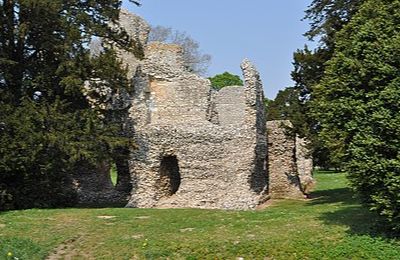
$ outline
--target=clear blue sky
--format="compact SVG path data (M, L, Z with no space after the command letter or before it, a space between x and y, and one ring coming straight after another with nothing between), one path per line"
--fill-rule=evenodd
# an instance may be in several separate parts
M204 0L200 1L192 0L142 0L142 7L137 7L125 0L124 7L146 19L152 25L160 25L187 32L192 38L199 42L202 52L212 55L212 62L209 69L210 76L227 71L241 76L240 63L245 58L249 58L256 66L260 72L264 87L266 97L274 98L279 90L292 85L290 74L292 67L292 55L295 50L303 47L306 43L312 46L302 34L308 29L307 21L301 21L304 15L304 11L312 0L253 0L249 1L239 0Z

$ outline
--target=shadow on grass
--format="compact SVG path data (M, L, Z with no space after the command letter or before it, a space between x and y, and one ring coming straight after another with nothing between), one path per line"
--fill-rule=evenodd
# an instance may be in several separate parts
M19 211L34 209L47 210L53 210L82 209L107 209L111 208L118 209L125 208L126 204L127 203L113 203L91 204L88 203L84 204L78 204L70 206L50 207L42 207L22 208L17 208L5 209L0 209L0 215L7 214L10 212L14 212Z
M340 209L336 211L322 213L319 218L326 224L331 225L344 225L349 227L347 233L353 235L368 235L372 237L391 238L395 236L384 224L382 219L378 215L359 205L354 205L344 208Z
M112 208L125 208L125 207L127 203L104 203L98 204L92 203L94 204L88 203L81 203L69 208L89 209L95 209Z
M308 205L313 206L313 205L328 204L336 203L351 204L358 204L358 202L355 198L353 193L350 188L337 188L339 189L334 189L315 191L311 193L312 202L311 200Z
M327 175L333 174L344 173L344 171L336 170L317 170L314 172L318 172L320 174L326 174L324 175L329 174Z
M333 210L322 213L318 218L328 225L339 225L348 227L347 233L351 235L368 235L372 237L389 238L393 238L395 235L385 227L382 217L381 219L377 214L370 211L361 205L359 201L355 196L351 189L347 188L337 188L339 189L334 189L318 191L312 193L313 200L306 205L310 206L326 204L327 208L331 204L341 203L338 205L331 205Z

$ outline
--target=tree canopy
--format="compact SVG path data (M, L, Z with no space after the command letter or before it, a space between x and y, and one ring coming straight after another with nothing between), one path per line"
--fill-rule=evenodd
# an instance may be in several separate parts
M335 42L335 36L351 19L353 15L357 13L361 5L366 0L313 0L309 7L305 12L306 14L304 18L305 19L310 21L310 29L304 34L311 40L318 38L323 48L329 49L333 49Z
M212 87L217 88L215 89L220 89L227 86L243 86L243 82L239 76L237 75L232 74L228 72L223 72L225 73L215 75L215 76L209 78L209 79L211 82Z
M324 74L326 62L331 59L335 47L336 35L351 19L365 0L314 0L305 12L306 14L304 19L310 21L310 29L304 35L311 40L319 39L319 45L315 50L311 50L306 46L302 49L297 50L294 54L294 69L291 74L296 88L300 89L300 93L303 99L308 99L312 98L312 87L318 83Z
M336 35L351 19L356 14L364 0L313 0L306 11L304 19L310 21L310 29L304 34L311 40L318 40L319 44L317 48L313 50L306 46L302 49L298 49L293 56L293 64L294 68L291 74L296 89L302 104L299 108L304 116L304 120L301 126L297 126L294 121L295 128L303 130L303 134L308 137L309 140L313 140L314 154L315 163L325 167L329 165L337 167L339 162L329 155L329 148L321 146L324 144L318 138L319 126L319 122L311 115L310 108L310 102L315 96L313 92L315 87L325 75L326 66L328 61L332 58L336 43Z
M321 128L320 136L335 158L343 163L349 174L352 185L359 193L364 202L372 209L377 211L389 221L395 229L400 230L400 212L399 208L400 194L400 131L400 32L400 0L369 0L364 3L360 10L336 36L335 49L332 59L328 62L324 77L314 88L312 104L312 111Z

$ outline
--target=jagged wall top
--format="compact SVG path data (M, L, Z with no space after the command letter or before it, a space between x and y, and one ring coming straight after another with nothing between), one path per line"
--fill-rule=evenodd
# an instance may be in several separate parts
M117 29L123 28L127 33L130 38L134 40L136 44L136 48L140 48L143 52L147 46L149 34L151 29L150 25L142 18L122 8L119 15L119 20L118 24L112 24L111 26ZM134 53L116 47L117 55L121 59L123 63L128 69L128 78L132 79L135 76L137 69L142 62L136 57Z
M141 17L134 14L125 9L121 9L119 16L119 22L118 27L122 27L126 31L129 36L142 46L146 46L148 41L149 34L151 29L150 25L142 18Z
M134 94L141 99L135 102L146 104L147 123L169 125L184 123L232 125L257 128L260 133L264 131L265 121L262 84L258 72L253 64L246 58L241 65L245 83L244 87L231 86L218 91L212 90L210 81L191 72L185 67L182 48L178 45L155 42L147 43L149 26L143 19L122 9L119 26L123 27L133 39L139 39L144 49L144 60L139 60L131 54L124 51L119 51L119 57L128 67L131 79L140 71L140 75L144 77L142 81L144 83L143 87L135 86L135 89L144 94Z
M245 86L244 91L245 96L247 113L246 124L250 125L256 128L259 134L263 134L265 131L265 123L266 119L265 112L264 99L263 86L260 77L259 73L253 64L247 59L242 62L241 66L243 73Z
M155 78L161 78L165 80L170 80L174 78L180 77L184 74L187 74L187 70L184 65L183 56L183 51L181 47L177 45L173 44L168 44L157 42L152 42L146 47L145 51L145 55L144 68L149 75Z

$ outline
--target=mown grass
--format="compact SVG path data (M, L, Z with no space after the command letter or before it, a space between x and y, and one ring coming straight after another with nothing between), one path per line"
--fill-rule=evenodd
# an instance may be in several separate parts
M299 201L289 200L275 202L268 208L256 211L234 211L187 209L131 209L117 208L95 209L65 209L13 211L0 213L0 258L6 258L9 251L19 259L43 259L63 242L67 247L66 254L73 252L72 259L234 259L241 257L248 259L400 259L400 240L388 238L378 224L376 216L362 208L348 187L344 173L320 172L316 174L318 185L310 200Z

